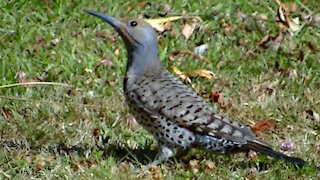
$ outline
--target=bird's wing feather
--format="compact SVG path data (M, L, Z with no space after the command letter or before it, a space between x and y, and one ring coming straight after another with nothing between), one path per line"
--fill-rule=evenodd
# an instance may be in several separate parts
M204 100L188 87L168 72L162 72L162 73L147 77L144 77L136 80L135 86L131 90L131 96L136 103L140 105L143 110L151 115L164 116L180 126L190 130L199 134L211 136L217 138L222 138L228 141L231 141L238 144L244 144L248 141L252 141L257 139L250 129L231 120L220 114L209 106L208 106Z

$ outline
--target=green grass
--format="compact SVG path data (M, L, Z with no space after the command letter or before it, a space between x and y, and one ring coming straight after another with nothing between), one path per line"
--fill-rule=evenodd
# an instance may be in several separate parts
M2 110L0 117L0 178L27 179L112 179L116 177L120 179L155 179L160 176L165 179L228 179L254 178L248 172L254 167L258 169L254 177L258 179L319 179L319 174L309 169L298 169L290 165L261 156L257 162L250 161L244 154L220 155L198 151L192 151L180 162L164 163L153 173L139 171L139 160L146 154L154 155L157 150L157 144L149 134L139 126L129 127L125 121L130 115L122 93L122 79L125 73L126 53L123 42L109 25L96 18L85 13L84 9L98 10L115 17L137 17L139 13L145 13L153 18L160 17L156 12L166 4L160 1L151 3L151 6L135 7L131 12L126 12L127 7L138 2L121 1L40 1L14 0L0 2L0 12L2 16L0 23L0 85L18 83L24 76L27 80L66 83L75 88L45 85L23 86L7 88L0 88L0 106ZM252 126L257 120L267 119L276 122L276 129L264 132L264 139L278 149L282 141L294 142L294 156L301 157L312 164L320 166L320 154L316 150L316 145L320 145L320 125L307 113L309 109L320 114L320 52L307 47L307 42L320 49L319 22L305 26L302 30L292 36L288 33L283 33L284 38L278 51L260 47L259 43L264 36L269 33L276 35L281 32L274 21L261 21L248 16L244 25L238 15L238 11L248 15L256 12L274 20L278 5L273 1L224 1L190 2L180 0L166 2L171 5L171 11L181 15L182 10L189 14L199 14L203 19L187 42L180 33L183 26L183 20L174 21L170 30L159 35L161 60L168 69L173 65L184 71L202 68L211 70L218 76L213 80L194 78L190 86L207 99L211 91L222 91L225 100L232 103L232 107L220 110L236 121ZM211 61L207 63L188 56L177 56L175 61L168 61L171 52L183 49L193 50L198 43L208 43L210 48L203 55ZM304 12L316 14L320 11L317 0L308 0ZM191 159L198 159L200 166L198 172L187 165ZM205 161L215 161L216 168L212 171L205 171ZM228 33L221 25L223 19L234 29ZM297 0L298 10L289 17L300 16L302 8L301 2ZM99 64L102 59L109 59L114 63L110 67ZM291 76L280 71L289 68L294 69L297 75ZM273 90L268 93L261 90L262 85ZM302 51L304 56L301 62L296 61ZM254 56L246 56L247 51L252 51ZM211 103L215 108L219 108L219 104ZM130 162L136 167L130 169Z

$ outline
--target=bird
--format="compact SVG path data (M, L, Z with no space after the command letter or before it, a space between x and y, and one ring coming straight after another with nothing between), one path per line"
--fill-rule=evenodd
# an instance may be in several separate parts
M159 60L157 34L151 25L142 19L128 18L119 20L111 16L96 11L88 10L84 10L89 14L99 18L111 25L123 40L127 51L127 60L126 71L123 83L123 89L126 101L130 110L135 117L138 123L150 133L154 137L158 144L159 148L159 154L158 159L152 164L158 164L168 160L175 155L174 148L179 152L187 151L192 148L197 148L209 151L224 153L224 154L241 151L247 151L252 150L274 158L283 160L301 167L310 165L305 161L296 157L291 157L273 149L272 146L256 137L250 128L231 119L211 107L195 92L167 70Z

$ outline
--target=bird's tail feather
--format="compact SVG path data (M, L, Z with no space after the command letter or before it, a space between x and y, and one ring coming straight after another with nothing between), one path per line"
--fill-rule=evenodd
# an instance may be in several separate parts
M302 166L309 166L308 163L303 160L299 158L293 157L288 156L280 152L278 152L272 149L271 147L267 146L262 146L264 145L258 142L250 141L251 142L247 142L242 148L249 150L253 150L267 155L268 156L272 157L276 159L281 159L287 162L297 165L301 167Z

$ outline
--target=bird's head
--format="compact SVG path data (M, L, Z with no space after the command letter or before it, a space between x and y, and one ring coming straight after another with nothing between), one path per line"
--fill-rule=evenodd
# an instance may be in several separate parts
M86 12L99 18L111 25L120 35L124 41L128 49L129 48L135 47L139 48L139 46L150 46L155 45L156 48L157 46L157 36L155 31L150 24L141 19L124 19L118 20L110 16L97 12L89 10L86 10Z
M110 16L97 12L88 10L86 12L99 18L110 24L120 35L124 41L128 52L127 74L150 74L163 71L163 67L160 62L158 56L158 46L157 35L155 31L150 24L141 19L126 19L118 20Z

